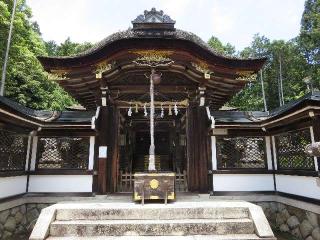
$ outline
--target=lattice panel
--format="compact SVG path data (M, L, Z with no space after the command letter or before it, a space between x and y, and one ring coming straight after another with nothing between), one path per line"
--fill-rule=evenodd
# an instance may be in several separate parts
M27 141L28 143L27 137L25 137L11 133L6 131L0 130L0 171L21 171L25 169L25 165L27 150Z
M217 151L218 169L240 169L244 168L246 169L250 168L254 169L261 168L266 168L266 164L265 143L265 138L263 137L217 137Z
M305 152L305 146L311 143L311 134L309 128L301 130L275 136L277 155L278 169L281 170L290 169L311 170L315 169L313 157L308 156Z
M37 168L40 169L87 169L88 165L89 153L89 138L81 137L82 138L77 137L77 138L64 137L46 138L42 137L38 139L37 164Z

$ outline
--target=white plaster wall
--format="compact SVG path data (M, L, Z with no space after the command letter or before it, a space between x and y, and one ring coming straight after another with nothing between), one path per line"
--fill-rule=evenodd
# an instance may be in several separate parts
M273 191L274 189L273 175L271 174L214 174L213 177L213 181L214 191Z
M273 169L272 160L271 145L271 143L272 141L270 136L266 136L265 138L266 146L267 164L267 166L268 170L272 170Z
M1 177L0 180L0 198L3 198L19 194L25 193L26 190L27 176L13 176L11 177Z
M93 170L94 164L94 157L95 141L95 136L90 136L90 140L89 153L88 168L88 170Z
M276 179L277 189L280 193L281 192L298 195L316 199L320 199L320 182L318 186L316 177L299 176L285 175L276 175Z
M92 192L92 175L31 175L29 181L29 192Z

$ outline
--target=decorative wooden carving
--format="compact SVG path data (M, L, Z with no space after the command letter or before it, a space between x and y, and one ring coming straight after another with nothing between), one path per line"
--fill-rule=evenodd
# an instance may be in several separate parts
M210 79L211 75L215 74L214 73L214 72L210 70L208 64L205 62L200 60L197 62L192 62L191 65L198 71L204 74L205 79Z
M239 76L235 79L237 80L250 81L255 81L257 77L257 75L258 74L254 73L254 71L240 71L236 73Z
M143 50L139 51L132 51L132 53L141 56L137 58L132 62L134 63L141 66L146 66L154 68L157 67L164 66L168 66L174 62L173 60L168 57L168 56L172 55L173 52L171 51L155 50Z
M69 71L61 70L50 70L52 71L47 73L48 79L49 80L57 81L62 80L64 80L71 79L66 76L68 72Z
M102 62L97 65L96 66L96 70L93 72L96 74L96 78L99 79L101 79L103 73L108 71L112 69L112 68L115 64L115 62L109 63L106 62L108 61L103 61L105 62Z

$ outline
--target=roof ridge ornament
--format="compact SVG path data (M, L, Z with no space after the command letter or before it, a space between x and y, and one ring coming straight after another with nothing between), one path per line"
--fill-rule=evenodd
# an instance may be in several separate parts
M156 8L152 8L150 11L146 10L145 9L144 14L139 15L137 18L132 21L133 26L133 30L175 30L174 26L175 22L175 21L171 19L171 17L165 14L162 10L158 11L157 12Z

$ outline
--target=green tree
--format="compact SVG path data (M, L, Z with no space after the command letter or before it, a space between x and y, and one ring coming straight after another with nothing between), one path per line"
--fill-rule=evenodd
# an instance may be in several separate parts
M15 100L24 105L37 109L52 109L59 110L63 109L67 106L74 104L74 100L65 92L55 82L49 81L47 75L44 71L36 56L43 55L47 55L45 45L40 35L40 30L38 24L31 21L32 14L30 8L26 5L25 0L18 0L14 22L13 33L8 63L7 74L7 78L5 88L5 96ZM0 0L0 64L2 69L7 37L9 29L10 19L13 5L13 1Z
M75 55L79 53L83 52L93 46L92 44L88 42L80 43L72 42L69 37L64 42L59 45L56 42L52 41L45 42L46 49L49 56L68 56Z
M46 51L49 57L50 56L56 56L57 54L58 49L57 51L58 46L55 41L51 40L49 41L47 41L43 44L45 44Z
M299 43L302 51L309 65L308 68L308 74L312 79L315 85L318 87L320 86L320 0L305 0L305 8L302 17L301 22L301 26L299 38Z
M287 42L278 40L272 42L264 36L255 35L252 44L241 52L241 57L268 57L268 61L264 70L264 79L266 94L268 108L273 109L279 106L278 88L279 70L279 64L280 58L282 65L284 98L286 102L300 97L307 93L306 84L302 81L305 77L310 76L312 80L314 87L320 88L320 0L306 0L305 4L305 8L302 16L301 23L300 35L294 39ZM249 84L249 87L242 91L229 102L229 105L235 106L243 110L263 110L263 105L260 80Z
M305 84L302 80L306 74L307 64L301 52L300 51L298 43L296 39L286 42L282 40L275 40L271 42L270 40L263 36L255 35L250 47L245 48L240 54L243 57L267 57L268 59L263 71L264 88L265 88L267 104L269 110L276 108L280 105L279 100L279 72L280 60L282 65L283 89L285 103L302 96L306 93L307 89ZM263 110L263 103L261 83L259 77L256 81L249 83L247 88L244 89L231 100L228 104L237 107L242 110Z
M213 36L209 39L208 43L210 47L214 49L217 53L228 56L232 56L236 55L236 51L235 47L228 43L224 45L217 37Z

